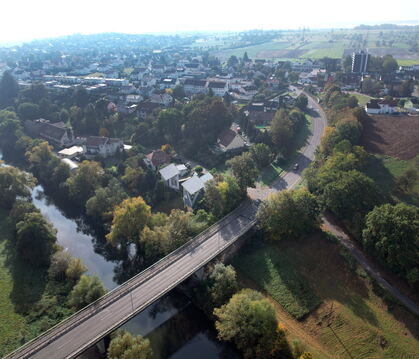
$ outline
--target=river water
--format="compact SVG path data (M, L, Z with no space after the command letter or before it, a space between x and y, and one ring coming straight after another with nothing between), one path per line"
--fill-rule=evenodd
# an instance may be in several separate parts
M218 340L212 322L179 291L175 289L137 315L121 327L136 335L140 334L149 339L153 350L153 359L194 359L198 357L202 359L223 359L228 358L235 359L241 357L234 347ZM104 239L93 235L93 231L83 219L74 214L62 204L58 205L56 201L45 193L42 185L37 185L32 191L33 204L49 219L57 230L57 242L75 257L82 259L88 269L88 274L97 275L108 290L115 288L118 284L115 278L115 271L120 261L108 258L104 249ZM100 358L96 348L83 355L83 358ZM2 154L0 150L0 159L2 159Z

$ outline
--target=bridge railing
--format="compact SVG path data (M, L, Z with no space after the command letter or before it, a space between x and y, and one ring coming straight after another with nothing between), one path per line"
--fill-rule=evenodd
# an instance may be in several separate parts
M72 329L80 323L86 320L123 296L129 293L158 272L175 262L186 252L187 252L203 243L221 228L231 222L243 209L252 205L252 201L247 199L242 204L227 215L187 242L155 263L98 299L70 316L43 333L9 354L5 358L9 359L16 358L25 358L35 353L50 343L54 340Z

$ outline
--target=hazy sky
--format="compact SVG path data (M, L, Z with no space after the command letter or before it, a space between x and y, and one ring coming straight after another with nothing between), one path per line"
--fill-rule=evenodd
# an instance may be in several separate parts
M3 0L1 5L0 42L17 41L43 37L52 37L77 33L121 32L134 33L165 32L208 30L278 29L306 27L314 28L349 27L362 23L377 23L415 20L419 20L419 0L400 0L387 4L382 0L296 0L292 1L274 0L261 0L257 1L245 0L168 0L65 0Z

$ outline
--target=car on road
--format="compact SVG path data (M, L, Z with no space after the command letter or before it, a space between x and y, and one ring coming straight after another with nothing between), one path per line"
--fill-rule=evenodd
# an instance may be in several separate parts
M299 168L299 164L297 163L295 163L293 167L293 171L297 171Z

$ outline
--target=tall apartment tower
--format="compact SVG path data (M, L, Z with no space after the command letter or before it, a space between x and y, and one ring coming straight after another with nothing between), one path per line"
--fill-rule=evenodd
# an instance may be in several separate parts
M368 64L370 55L369 56L368 52L361 51L357 52L353 52L352 57L352 73L367 73Z

